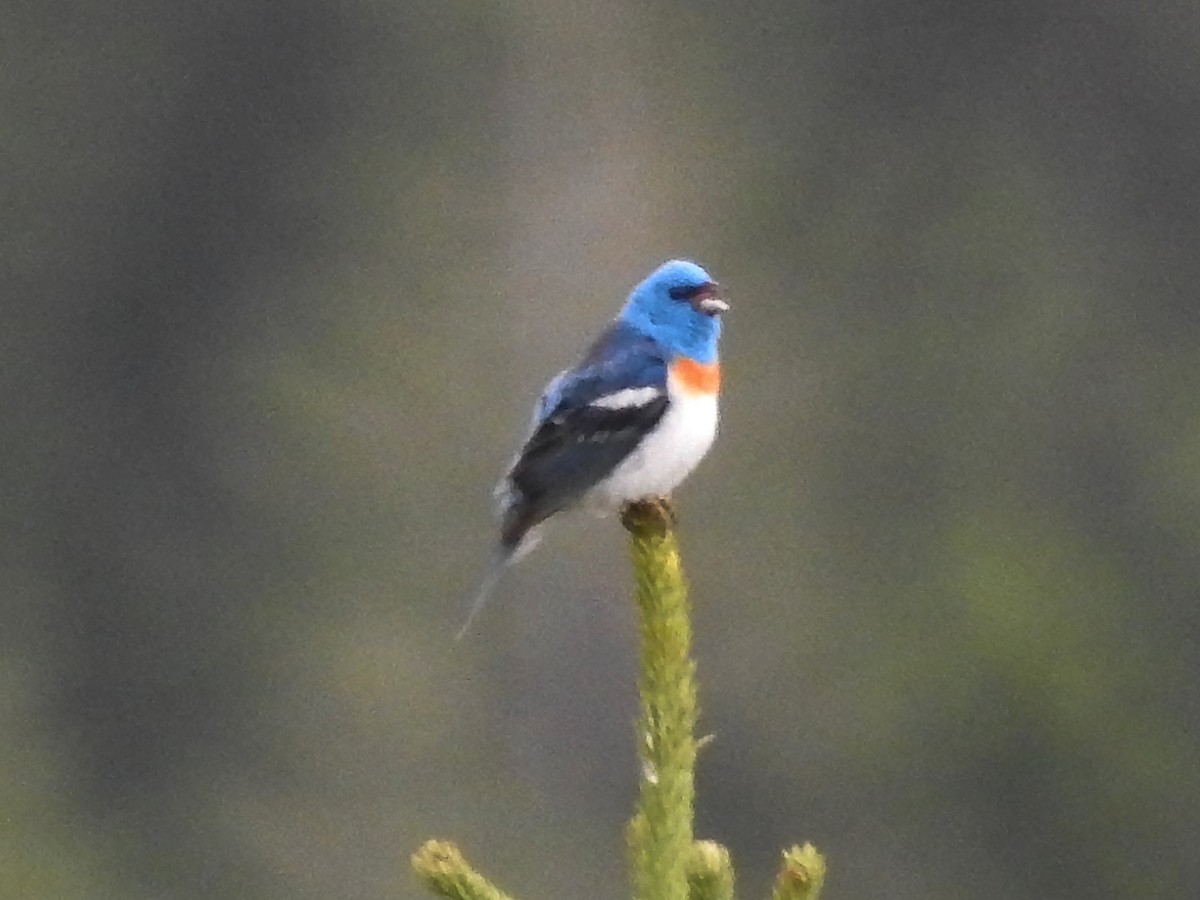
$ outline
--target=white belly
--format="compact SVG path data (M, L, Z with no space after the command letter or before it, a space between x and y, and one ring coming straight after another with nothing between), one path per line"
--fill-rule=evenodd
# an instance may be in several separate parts
M666 496L677 487L707 453L716 435L718 420L717 394L699 394L677 389L674 385L669 385L671 401L657 428L645 437L638 447L622 461L610 476L594 488L588 496L588 506L609 509L634 500Z

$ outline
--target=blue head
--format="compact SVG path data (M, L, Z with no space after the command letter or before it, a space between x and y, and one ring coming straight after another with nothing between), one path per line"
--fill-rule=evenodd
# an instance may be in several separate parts
M621 321L656 340L670 352L706 363L716 361L720 329L720 314L729 308L720 296L718 287L703 268L689 261L672 260L665 263L634 288L619 317Z

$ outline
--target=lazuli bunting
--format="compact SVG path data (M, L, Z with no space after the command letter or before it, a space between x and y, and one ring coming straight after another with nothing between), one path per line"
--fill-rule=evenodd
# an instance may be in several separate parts
M581 504L603 512L637 500L666 497L687 476L709 450L717 431L720 376L717 350L721 327L720 314L729 309L706 270L689 261L672 260L659 267L633 289L616 320L600 334L576 365L559 374L547 386L535 408L531 433L496 490L501 536L493 558L472 601L460 638L486 601L506 567L536 544L538 526L556 513Z

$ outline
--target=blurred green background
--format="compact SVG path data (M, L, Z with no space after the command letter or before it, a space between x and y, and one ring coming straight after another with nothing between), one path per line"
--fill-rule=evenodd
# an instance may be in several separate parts
M694 595L703 710L698 832L730 844L746 898L764 894L782 845L811 838L831 857L830 898L1187 898L1200 876L1200 6L1101 2L442 2L64 2L16 3L0 32L3 292L0 657L0 897L310 900L420 896L407 856L427 836L454 837L490 876L522 898L625 896L622 828L635 795L633 624L623 538L614 520L565 520L507 582L462 646L450 640L493 535L490 490L523 431L535 393L612 315L632 284L670 255L699 259L728 290L722 438L679 497Z

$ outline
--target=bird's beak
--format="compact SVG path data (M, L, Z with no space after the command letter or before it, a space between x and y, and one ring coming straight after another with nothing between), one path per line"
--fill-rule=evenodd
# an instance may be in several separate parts
M715 316L729 310L729 304L719 295L719 286L713 283L706 286L693 297L694 308L700 312L710 316Z

